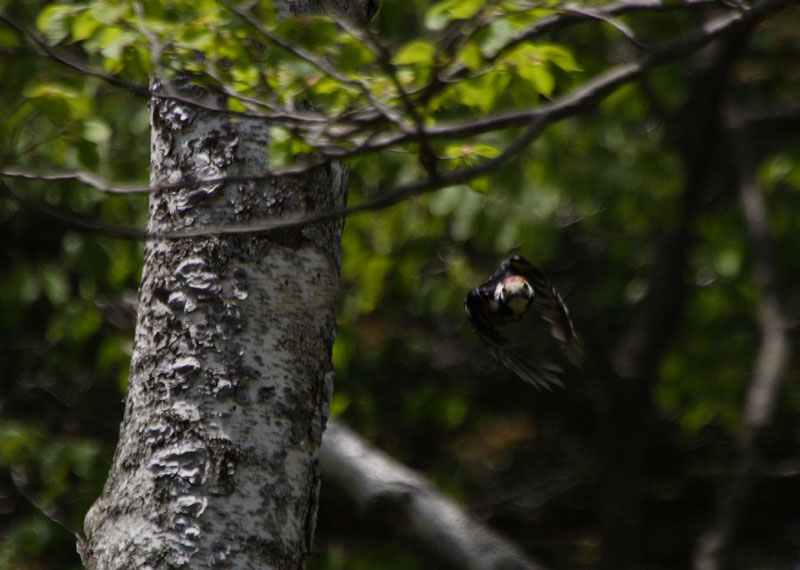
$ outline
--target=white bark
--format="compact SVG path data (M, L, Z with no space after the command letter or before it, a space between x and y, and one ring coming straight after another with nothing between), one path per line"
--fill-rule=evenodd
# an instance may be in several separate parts
M86 517L84 560L89 568L302 568L312 540L319 480L317 455L326 418L330 389L325 382L335 330L334 308L339 277L341 220L263 236L248 235L152 241L147 244L127 402L114 463L103 493ZM332 164L302 176L265 182L195 185L151 195L148 228L152 233L251 222L285 214L326 210L344 205L347 179L345 166ZM253 120L235 120L172 101L152 100L151 182L172 183L259 173L267 163L268 124ZM194 98L207 96L196 88L186 87Z

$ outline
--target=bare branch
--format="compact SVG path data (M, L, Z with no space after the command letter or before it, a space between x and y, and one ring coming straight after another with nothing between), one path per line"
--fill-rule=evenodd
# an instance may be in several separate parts
M128 185L115 185L104 180L96 174L86 171L75 171L56 173L39 173L16 170L5 170L0 172L0 177L17 178L30 180L59 181L74 180L101 192L112 194L145 194L159 189L159 187ZM220 181L211 180L207 183L212 183ZM177 187L183 187L187 184L182 184Z
M10 26L32 41L53 60L81 74L96 77L113 86L121 88L137 96L142 97L149 98L150 94L147 87L128 82L116 76L93 70L85 66L81 63L59 53L38 35L21 24L5 12L0 11L0 20L4 21Z
M446 53L450 50L456 55L468 41L475 36L478 32L486 27L492 21L488 14L490 9L495 9L500 0L489 0L473 15L467 19L459 22L458 31L450 37L445 36L438 47L434 58ZM535 7L531 6L519 11L524 12ZM506 10L505 14L509 14L509 10Z
M751 149L758 153L756 158L760 157L762 153L769 152L777 141L784 141L786 137L795 136L800 129L800 106L774 109L752 113L742 117L742 124L752 136L759 140L758 148Z
M787 320L782 310L778 292L772 241L768 224L768 214L763 194L756 181L756 164L748 140L749 135L741 126L741 118L734 116L728 120L734 124L727 130L732 157L732 168L736 171L740 205L754 260L754 280L758 288L757 319L760 340L751 379L745 396L742 425L738 437L738 454L735 469L719 498L713 522L698 540L693 559L693 569L698 570L717 570L723 567L724 558L741 511L750 494L756 476L760 468L759 437L771 420L779 390L784 381L790 358Z
M489 570L545 570L542 566L528 558L506 539L498 535L467 515L455 502L443 495L419 474L398 463L379 450L369 445L354 432L335 420L329 420L320 452L320 462L323 476L333 481L350 495L363 510L389 508L393 514L391 518L403 531L408 532L439 558L457 568Z
M309 214L301 214L247 225L205 226L202 229L163 233L150 233L131 228L118 227L116 233L113 226L85 221L68 212L22 197L0 182L0 188L19 202L82 229L116 237L131 239L178 239L224 235L264 233L301 226L361 212L382 209L419 194L465 181L489 171L516 155L541 133L546 123L542 121L536 121L501 154L476 166L462 169L417 182L396 187L393 191L385 193L356 205L329 211ZM256 179L261 177L227 177L214 180L195 181L151 187L151 189L172 189L221 182L237 182ZM72 178L78 179L77 172L72 175L52 175L53 177Z
M657 244L648 282L647 294L633 312L629 325L610 352L612 373L608 377L607 401L604 407L606 467L603 516L603 568L642 567L643 473L648 440L646 427L652 418L653 388L657 380L659 364L678 327L689 291L685 278L691 250L697 239L696 224L713 189L726 182L725 169L718 159L721 118L717 111L730 85L730 72L744 50L751 27L741 27L698 57L688 93L680 111L666 127L675 133L673 139L685 171L682 195L677 205L677 221Z
M147 240L147 232L143 230L100 223L85 219L65 210L37 201L29 199L10 189L4 182L0 181L0 194L5 194L13 201L34 211L62 222L74 229L115 238L138 240Z
M409 134L413 134L420 146L419 160L421 164L431 178L438 178L437 157L430 144L423 119L416 107L416 103L412 100L402 84L392 60L391 54L386 46L379 41L376 37L367 31L367 36L363 39L360 33L344 21L343 26L346 31L370 50L384 73L392 83L397 91L401 102L414 125L413 133L408 129L400 129Z
M80 532L76 531L62 514L58 513L56 509L53 505L46 505L38 500L34 495L34 492L29 488L31 484L26 473L22 470L10 469L9 472L14 486L17 492L23 497L39 512L62 528L78 540L79 542L85 540Z
M539 20L526 29L519 32L492 57L493 61L520 44L530 40L544 33L559 30L566 26L572 25L590 19L602 19L607 22L606 18L637 12L647 12L670 11L685 9L707 8L715 6L719 7L725 4L717 0L691 0L675 3L662 0L644 0L640 1L627 1L601 6L592 10L590 14L583 10L576 11L567 5L563 8L556 8L568 13L558 14Z
M646 51L649 49L643 43L636 38L634 34L627 26L622 23L617 21L611 17L596 10L588 9L581 9L569 7L561 7L560 11L585 17L591 19L595 19L606 23L618 31L631 43L638 48Z

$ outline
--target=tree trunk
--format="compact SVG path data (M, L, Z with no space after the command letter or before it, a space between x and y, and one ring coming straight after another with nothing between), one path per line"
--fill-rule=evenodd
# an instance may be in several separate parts
M103 493L86 516L84 560L88 568L302 568L312 540L319 482L318 455L331 389L326 380L335 332L334 311L339 278L342 220L265 235L233 235L149 241L146 248L134 350L125 412L113 465ZM148 230L159 233L254 222L287 214L327 210L345 204L348 171L342 164L328 164L301 176L244 182L201 184L198 180L259 174L267 167L268 125L262 121L237 119L160 97L151 100L151 184L188 183L179 189L160 189L151 195ZM208 100L212 97L196 87L179 84L182 96Z

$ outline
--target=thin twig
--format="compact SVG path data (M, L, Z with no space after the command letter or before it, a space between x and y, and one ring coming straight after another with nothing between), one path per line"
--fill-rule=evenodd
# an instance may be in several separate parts
M10 473L13 484L17 492L23 497L36 509L47 518L61 527L76 538L79 543L85 540L83 536L69 524L69 522L58 514L54 509L47 507L35 498L27 489L27 479L21 472L11 469Z
M429 137L475 134L503 126L514 126L508 122L510 116L527 118L528 128L498 156L471 167L464 168L397 187L356 205L307 215L303 214L278 220L270 220L254 224L220 227L206 227L196 230L145 235L146 239L175 239L213 235L263 233L336 218L359 212L379 210L420 194L467 181L495 169L514 157L536 138L547 125L591 108L620 86L667 62L675 59L725 34L757 21L769 13L786 5L791 0L764 0L747 11L739 14L727 15L710 22L701 30L697 30L670 44L652 52L637 63L620 65L590 80L580 88L546 105L527 111L450 127L433 128L428 130ZM229 177L218 180L190 181L169 185L159 185L158 189L177 188L219 182L233 182L301 172L316 165L313 160L302 165L274 171L265 176ZM410 139L408 135L400 133L390 137L384 137L368 145L339 152L329 151L327 156L336 159L392 146ZM143 233L132 228L120 228L117 237L140 239Z
M632 31L628 27L621 23L616 21L610 17L599 12L600 11L589 9L580 9L566 6L557 9L560 11L581 16L591 19L595 19L606 23L621 33L633 45L642 50L647 51L647 46L637 39Z
M668 0L627 0L602 6L593 9L594 19L611 17L629 13L670 11L716 7L725 4L719 0L687 0L683 2L672 2ZM486 64L490 66L510 51L521 44L549 32L553 32L586 21L586 17L562 11L536 21L528 27L516 33L512 38L493 53L486 56ZM444 87L465 76L470 71L465 65L460 64L449 69L446 73L434 76L428 84L412 94L418 96L421 101L427 101L436 94Z
M414 124L414 135L420 147L419 159L421 164L430 177L434 179L439 176L437 166L437 156L430 143L426 130L423 118L417 110L416 103L412 101L401 82L396 69L392 61L392 57L387 47L371 34L367 36L366 41L361 40L351 26L344 24L344 28L355 38L362 42L373 54L380 67L395 87L406 112Z
M15 178L31 180L56 181L74 180L101 192L111 194L144 194L149 193L157 189L157 187L149 186L121 185L114 185L104 180L99 176L91 172L85 171L75 171L55 173L39 173L15 170L0 171L0 177ZM178 187L187 186L185 184Z
M80 74L97 78L114 87L120 88L136 96L148 99L155 98L173 101L194 106L202 110L247 118L261 119L280 122L303 122L318 123L326 121L315 116L291 113L287 110L275 114L246 112L207 104L197 100L179 95L151 93L148 87L127 81L116 76L96 70L73 58L62 54L51 46L38 35L21 24L7 13L0 11L0 19L32 41L52 60Z
M5 194L13 201L34 211L60 221L74 229L120 239L143 240L148 239L147 232L139 229L106 224L85 219L70 212L39 201L30 199L14 191L0 180L0 194Z
M264 26L250 13L233 6L226 0L220 0L221 4L240 17L262 36L270 42L298 58L310 64L329 77L341 84L353 87L360 91L374 109L392 123L402 130L409 130L410 128L395 111L376 98L371 92L369 86L360 80L344 76L322 59L320 59L273 33Z

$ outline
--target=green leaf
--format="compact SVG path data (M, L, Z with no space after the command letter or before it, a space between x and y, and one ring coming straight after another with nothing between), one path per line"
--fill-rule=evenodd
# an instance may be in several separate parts
M536 48L541 58L552 63L561 69L566 72L580 72L582 69L575 60L571 52L563 46L554 44L537 44Z
M85 40L93 36L101 23L95 18L94 12L88 10L78 14L72 22L71 29L71 37L72 41L77 42Z
M510 80L509 74L504 71L495 71L473 79L463 81L458 83L455 90L458 102L472 108L476 108L482 112L487 112L493 108L496 101L504 92L508 85Z
M118 23L129 10L132 5L130 2L111 2L105 1L103 2L95 2L90 10L92 17L105 26L109 26Z
M26 268L20 268L10 275L6 283L4 283L4 294L11 295L25 305L31 304L40 297L42 290L41 282L35 274L30 270Z
M460 144L450 144L445 147L442 153L445 158L452 159L456 167L463 163L473 165L480 162L480 157L493 158L499 156L500 150L495 147L488 144L478 144L476 145L464 143Z
M355 72L360 68L374 61L374 56L370 50L366 48L363 44L354 40L348 33L340 41L340 48L337 53L338 61L338 66L342 71Z
M448 2L449 3L448 12L453 19L466 19L475 15L486 4L486 0L452 0Z
M628 84L621 87L611 94L601 103L600 108L609 113L616 113L631 122L639 120L646 115L648 108L647 99L643 97L637 84Z
M102 461L101 451L95 442L86 440L72 444L68 449L71 461L71 470L79 477L83 479L89 479L96 474L98 466Z
M500 155L501 151L497 148L491 145L487 144L479 144L474 147L474 152L479 155L488 158L494 158Z
M555 77L542 66L533 67L525 67L517 69L518 75L534 88L537 92L547 97L551 96L555 87Z
M426 13L425 18L425 26L432 30L440 30L445 28L449 22L453 20L468 19L475 15L486 4L486 0L445 0L430 7Z
M100 35L99 42L100 51L106 58L116 60L120 58L124 49L135 41L139 37L136 33L126 28L118 26L110 26L103 29Z
M35 429L29 426L25 426L18 424L6 423L0 425L0 464L7 466L15 466L28 461L35 450L41 446L41 434Z
M772 190L779 186L787 186L794 189L800 189L800 160L798 160L800 153L796 148L791 152L782 151L766 158L759 167L758 174L758 183L766 190Z
M448 144L445 148L442 154L445 158L454 159L458 158L462 158L468 155L471 147L467 145L457 144Z
M393 59L393 63L398 65L407 64L411 64L425 66L429 66L433 63L433 59L436 49L434 45L424 40L414 40L403 46L396 54Z
M87 340L98 331L102 323L102 318L97 310L91 308L87 308L79 314L74 321L70 332L73 339L82 343Z
M23 96L31 98L46 97L56 97L65 99L78 97L79 93L74 89L58 83L40 82L42 83L34 83L26 87L23 92Z
M480 176L474 178L469 181L469 188L474 192L480 194L487 194L491 191L491 186L488 177L484 176Z
M468 187L464 185L451 186L441 189L432 196L429 201L429 209L434 216L443 216L451 214L458 206L462 201L465 194L469 192Z
M555 77L549 68L555 66L565 71L580 71L569 51L559 46L548 44L540 44L536 45L524 44L515 49L504 59L517 76L523 80L537 92L547 97L551 97L556 85ZM517 93L520 105L526 98L526 93Z
M474 71L479 69L481 67L483 60L483 56L477 45L473 43L469 43L457 54L457 60L469 69Z
M14 30L4 28L0 30L0 46L5 47L16 47L20 45L20 38Z
M373 311L382 297L384 289L384 282L394 264L392 258L381 256L374 256L364 265L361 276L362 295L360 301L362 312L368 313Z
M78 152L78 158L81 164L86 167L94 170L99 166L100 158L97 146L96 144L85 139L75 141L75 145Z
M487 55L494 55L499 49L507 44L512 38L516 32L509 22L504 19L495 19L489 24L481 34L479 34L481 51Z
M58 4L52 4L47 6L37 15L36 22L37 29L41 32L50 43L57 44L66 38L70 32L69 19L74 14L75 7Z

